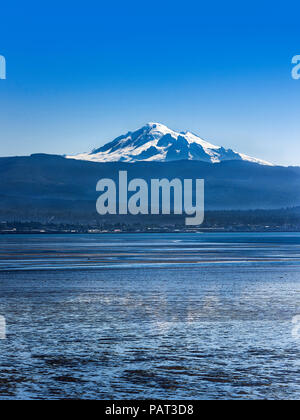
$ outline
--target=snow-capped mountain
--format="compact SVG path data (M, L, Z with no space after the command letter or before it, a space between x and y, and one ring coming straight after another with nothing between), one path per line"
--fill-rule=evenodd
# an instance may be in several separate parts
M85 153L66 157L71 159L84 160L98 162L114 162L118 161L125 162L150 161L157 161L161 162L179 160L195 160L213 163L217 163L228 160L241 160L266 165L272 166L272 164L262 160L254 158L248 156L220 146L216 146L203 140L198 136L189 132L176 132L159 123L148 123L147 125L133 132L129 132L125 135L120 136L111 142L89 153Z

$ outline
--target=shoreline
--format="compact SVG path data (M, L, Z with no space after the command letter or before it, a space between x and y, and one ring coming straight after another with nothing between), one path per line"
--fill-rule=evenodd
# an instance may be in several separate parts
M31 231L0 231L0 235L67 235L101 235L116 234L114 235L123 234L187 234L196 233L200 234L205 233L227 233L231 234L238 233L256 234L259 233L300 233L300 229L291 229L287 230L275 229L264 229L248 230L244 229L238 230L214 229L200 229L198 230L156 230L126 231L85 231Z

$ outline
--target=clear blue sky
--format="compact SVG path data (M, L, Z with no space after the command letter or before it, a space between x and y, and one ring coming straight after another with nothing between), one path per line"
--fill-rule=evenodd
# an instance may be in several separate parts
M54 0L50 2L14 1L1 3L0 40L0 52L7 60L7 81L0 80L0 116L1 156L20 155L40 152L61 154L83 152L103 144L121 134L139 127L149 121L157 121L179 130L189 129L211 142L277 163L300 165L300 81L291 79L292 57L300 52L299 2L236 2L168 1L134 2L116 1L110 4L99 1L70 2Z

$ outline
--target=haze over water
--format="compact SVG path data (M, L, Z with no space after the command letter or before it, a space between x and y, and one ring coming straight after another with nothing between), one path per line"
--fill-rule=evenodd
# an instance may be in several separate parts
M203 399L257 398L262 399L298 399L300 388L299 352L300 340L292 336L292 318L300 313L300 233L227 234L176 234L32 235L0 236L0 315L5 316L7 324L7 340L0 340L0 399L15 398L77 398L124 399L138 398Z

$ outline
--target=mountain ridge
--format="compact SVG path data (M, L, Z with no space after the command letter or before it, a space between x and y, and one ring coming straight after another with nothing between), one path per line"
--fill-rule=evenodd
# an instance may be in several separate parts
M266 161L248 156L230 149L215 145L204 140L199 136L188 131L177 132L160 123L150 122L141 128L118 137L112 141L99 148L95 148L92 152L65 156L69 159L84 160L98 162L123 162L132 163L141 161L156 162L166 162L184 160L191 160L212 163L217 163L232 160L246 161L262 165L275 166Z
M243 161L227 161L216 164L198 161L146 162L127 163L123 162L112 162L102 163L69 159L59 156L43 154L37 154L29 157L11 157L0 159L0 175L2 181L0 185L0 220L27 220L48 221L54 217L58 221L70 222L76 220L84 223L92 221L108 221L118 219L113 216L102 217L96 214L96 202L99 194L96 190L98 179L109 178L117 182L119 171L128 170L128 180L142 177L149 183L152 178L183 179L205 179L205 211L226 210L241 210L276 209L300 206L300 167L265 166ZM141 217L141 223L145 223L151 219ZM122 222L128 219L124 216L118 216ZM166 220L163 216L158 216L162 218L162 224Z

